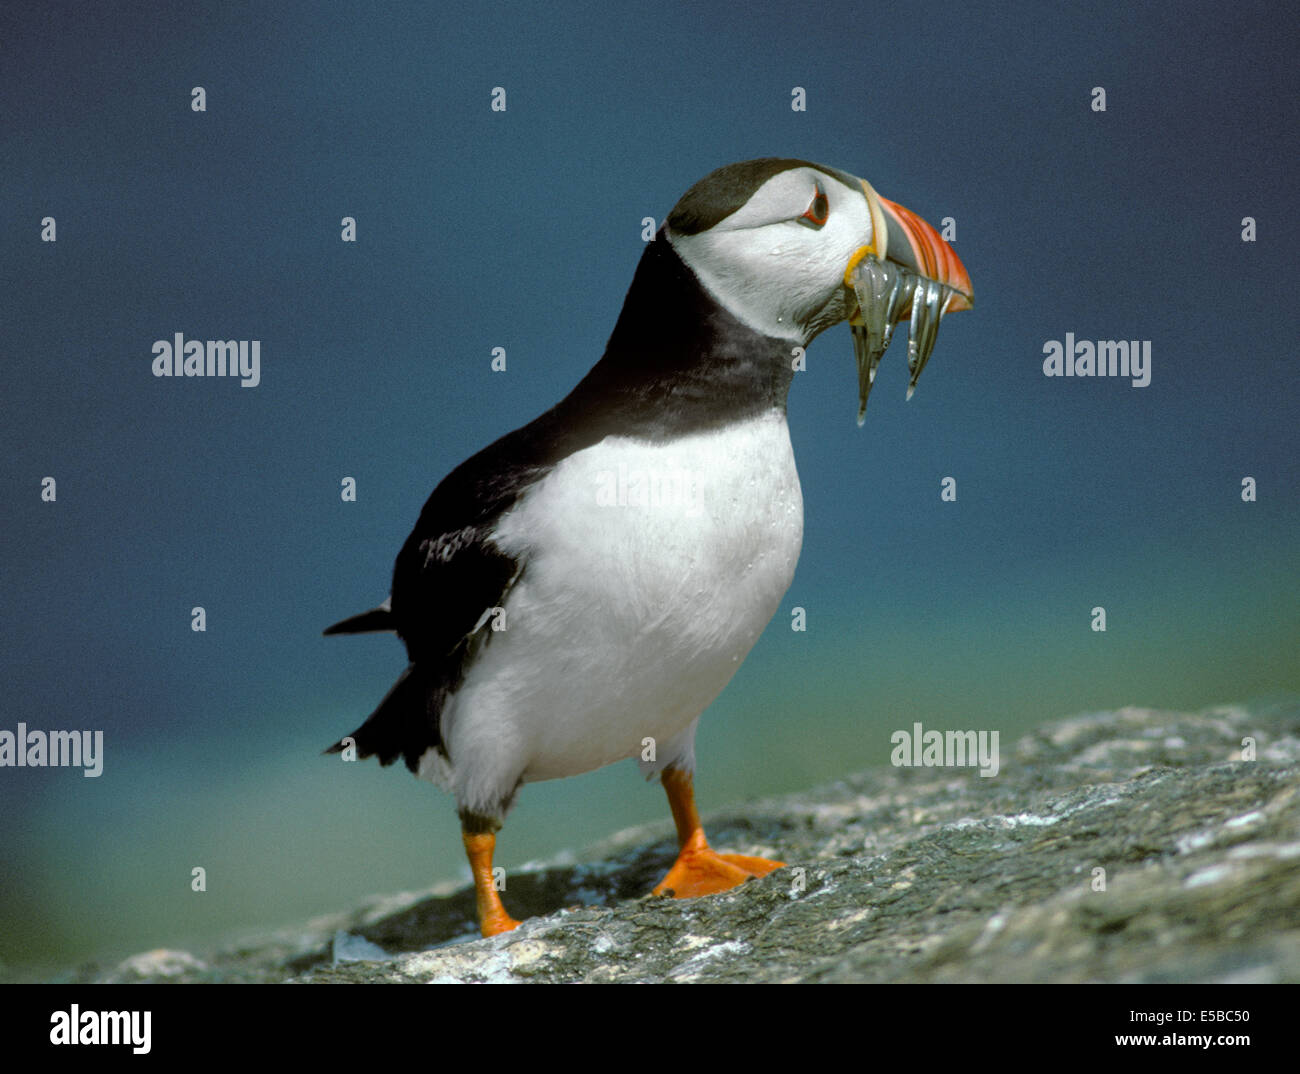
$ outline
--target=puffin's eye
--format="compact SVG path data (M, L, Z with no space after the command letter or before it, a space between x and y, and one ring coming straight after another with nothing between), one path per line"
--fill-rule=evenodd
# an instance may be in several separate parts
M827 221L829 210L828 198L818 185L815 189L814 196L808 208L797 220L800 224L819 230Z

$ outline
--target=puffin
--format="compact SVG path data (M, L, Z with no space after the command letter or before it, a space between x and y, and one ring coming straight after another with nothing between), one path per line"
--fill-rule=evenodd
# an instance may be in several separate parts
M786 421L787 393L809 342L830 327L849 321L858 373L859 425L879 363L897 324L908 322L909 399L932 350L942 316L973 307L971 280L962 262L930 224L848 172L799 159L764 158L722 166L688 188L646 246L602 356L571 392L539 417L487 446L451 471L433 490L396 559L389 596L377 607L329 626L326 636L391 630L404 642L408 663L368 719L325 751L404 766L454 794L484 937L515 929L492 876L496 835L523 784L580 774L633 758L647 779L661 780L676 828L680 854L653 893L687 899L717 893L782 867L782 862L714 850L707 841L694 801L695 735L699 717L727 685L780 605L794 575L804 533L802 495Z

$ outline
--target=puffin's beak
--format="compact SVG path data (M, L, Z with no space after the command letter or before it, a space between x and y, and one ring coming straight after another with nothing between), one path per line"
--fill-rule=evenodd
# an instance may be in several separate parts
M926 221L902 206L880 197L866 181L860 179L872 219L872 241L856 250L844 272L844 284L852 294L850 322L858 368L860 399L858 425L864 422L866 402L881 358L889 344L895 324L910 318L908 357L910 374L907 398L912 396L918 379L933 349L940 321L946 313L973 308L973 292L968 272L953 250Z

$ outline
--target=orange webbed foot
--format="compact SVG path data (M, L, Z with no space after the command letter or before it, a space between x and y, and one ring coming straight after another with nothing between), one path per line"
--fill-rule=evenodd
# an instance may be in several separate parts
M676 898L692 898L723 892L754 878L762 877L775 870L783 867L784 863L751 856L718 853L704 843L702 830L697 845L688 844L663 880L652 890L655 895L670 895Z
M761 877L784 866L782 862L744 855L718 853L708 846L694 802L692 777L690 773L669 767L662 773L662 780L678 832L680 851L677 861L667 875L653 890L656 895L670 894L678 898L692 898L726 891L753 878Z

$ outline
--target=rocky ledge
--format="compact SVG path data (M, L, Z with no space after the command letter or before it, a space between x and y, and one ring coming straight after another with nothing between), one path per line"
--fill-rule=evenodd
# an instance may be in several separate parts
M1003 756L998 776L983 779L974 768L887 768L865 772L807 792L747 804L705 819L711 842L721 849L782 859L791 866L720 896L684 901L645 895L671 864L676 848L667 824L629 830L574 860L510 874L507 899L512 913L530 918L515 932L486 941L475 937L472 890L445 889L376 899L349 911L207 954L162 950L139 955L106 972L88 968L68 978L87 981L502 982L1185 982L1300 981L1300 702L1264 706L1216 708L1194 714L1135 708L1076 716L1046 724Z

